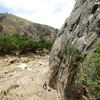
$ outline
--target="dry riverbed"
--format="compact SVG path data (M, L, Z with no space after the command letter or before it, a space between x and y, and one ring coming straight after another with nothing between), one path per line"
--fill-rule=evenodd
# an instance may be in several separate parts
M49 72L49 68L48 64L49 60L49 55L43 56L32 54L25 54L27 55L17 56L19 57L15 56L8 55L2 56L0 58L0 100L59 100L57 94L56 90L51 89L48 85L47 90L43 89L43 85L46 79L47 83L48 83L49 76L50 76Z

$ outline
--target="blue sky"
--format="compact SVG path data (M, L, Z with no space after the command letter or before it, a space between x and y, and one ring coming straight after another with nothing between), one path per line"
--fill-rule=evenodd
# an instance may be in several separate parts
M15 15L26 19L30 21L38 23L43 24L49 25L60 29L63 24L65 20L70 14L74 6L75 2L75 0L0 0L0 13L4 13L7 12Z

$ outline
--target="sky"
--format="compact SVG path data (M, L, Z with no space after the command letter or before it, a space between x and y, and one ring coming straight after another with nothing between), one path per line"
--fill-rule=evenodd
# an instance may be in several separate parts
M47 25L52 26L52 27L60 29L66 19L70 14L74 6L75 2L75 0L0 0L0 13L7 13L15 15L28 20L33 22Z

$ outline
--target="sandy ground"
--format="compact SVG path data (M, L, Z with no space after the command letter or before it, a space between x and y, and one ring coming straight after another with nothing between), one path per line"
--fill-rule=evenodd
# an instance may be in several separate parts
M49 57L48 55L44 56L37 55L31 54L29 54L27 55L15 57L16 56L10 56L8 55L0 57L0 100L59 100L57 94L56 90L51 89L48 85L47 90L43 89L43 85L46 80L48 84L49 75L49 71L48 62Z

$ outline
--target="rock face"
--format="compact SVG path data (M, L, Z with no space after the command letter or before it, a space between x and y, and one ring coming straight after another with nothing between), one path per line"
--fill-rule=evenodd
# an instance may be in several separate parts
M96 41L97 41L100 36L100 0L78 0L76 3L74 8L70 16L65 21L62 27L58 33L57 36L57 38L52 48L50 57L49 62L49 63L51 70L50 82L49 83L51 87L58 90L58 93L61 99L62 100L87 100L83 98L84 96L85 98L85 94L75 86L75 76L77 71L77 67L72 67L72 69L69 69L66 64L67 60L66 61L61 53L65 44L70 42L71 43L76 47L78 48L79 52L83 55L89 55L95 51L95 47L94 45ZM90 24L87 29L87 20L91 21L90 22ZM87 99L88 100L89 100L88 97L86 97Z

